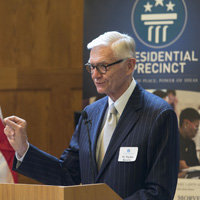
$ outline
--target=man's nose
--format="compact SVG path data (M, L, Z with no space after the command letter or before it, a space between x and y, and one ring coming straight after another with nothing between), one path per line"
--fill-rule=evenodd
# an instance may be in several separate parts
M98 70L96 67L93 71L92 76L94 78L98 78L102 76L102 75Z

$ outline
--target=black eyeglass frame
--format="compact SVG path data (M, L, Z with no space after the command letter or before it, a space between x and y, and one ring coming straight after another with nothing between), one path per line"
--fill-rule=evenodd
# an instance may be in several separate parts
M100 74L104 74L108 71L107 68L113 65L118 64L128 59L128 58L124 59L121 59L117 61L110 64L105 65L103 64L96 65L96 66L89 63L87 63L84 65L86 70L90 73L92 74L93 73L92 68L94 70L96 68ZM105 68L105 70L103 73L99 68L99 66L101 66Z

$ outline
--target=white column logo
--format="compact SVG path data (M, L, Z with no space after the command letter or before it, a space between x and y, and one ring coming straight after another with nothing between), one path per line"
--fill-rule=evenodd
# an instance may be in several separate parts
M174 43L182 34L185 28L187 21L187 9L184 0L135 0L135 2L132 9L131 18L133 30L137 38L144 44L152 48L163 48L168 46Z
M144 25L147 26L148 26L148 41L150 42L154 41L157 45L160 42L166 42L167 40L167 30L169 26L170 25L174 24L174 20L177 20L177 13L173 13L167 14L168 13L164 14L142 14L141 17L141 21L144 21ZM155 38L153 38L152 34L154 31ZM160 37L160 32L162 32L162 34Z

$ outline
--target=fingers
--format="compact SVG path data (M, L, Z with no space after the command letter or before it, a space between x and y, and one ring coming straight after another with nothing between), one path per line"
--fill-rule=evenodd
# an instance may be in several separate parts
M6 125L4 129L4 133L5 133L9 140L14 140L15 138L15 134L14 130L7 125Z
M4 119L4 123L10 127L14 130L17 130L22 127L25 128L26 126L26 121L20 118L15 116L10 116L12 117L8 117Z
M8 119L4 119L4 121L6 125L14 130L18 129L19 127L19 125L15 123L7 118Z
M9 139L11 140L15 140L16 134L18 135L19 133L20 135L23 134L26 130L26 121L20 118L15 116L10 116L12 117L8 117L4 119L5 128L4 131L8 138Z
M5 120L8 119L11 121L15 122L16 123L21 123L25 122L25 120L20 118L16 116L12 116L5 118Z
M27 137L26 128L27 124L26 121L20 118L15 116L11 116L4 119L5 126L4 131L11 145L16 152L21 156L26 150L28 145L28 141Z

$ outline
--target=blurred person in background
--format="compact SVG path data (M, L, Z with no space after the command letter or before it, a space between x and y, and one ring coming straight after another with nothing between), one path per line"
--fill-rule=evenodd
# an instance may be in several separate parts
M184 173L182 170L193 166L197 166L200 165L199 161L197 157L196 146L195 142L192 140L196 135L198 131L199 127L200 113L199 115L198 111L192 108L185 108L185 109L181 111L179 119L179 128L180 148L180 158L179 173L179 177L184 177L186 174L185 170Z
M155 90L153 93L153 94L162 98L166 101L168 102L168 98L167 93L161 90Z
M178 118L179 115L178 114L177 104L178 106L178 99L176 93L176 92L177 91L173 90L168 89L167 92L167 100L168 102L174 110L176 113Z

